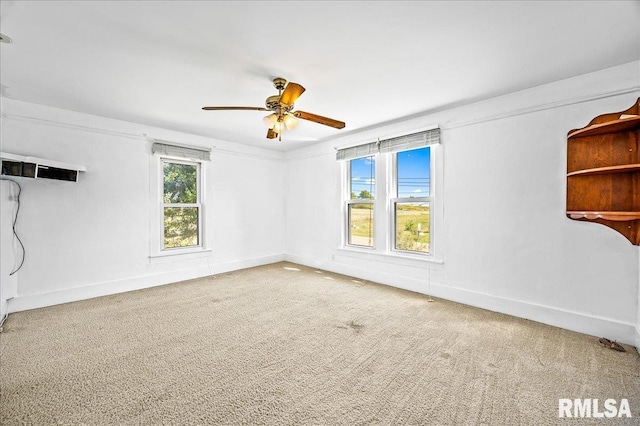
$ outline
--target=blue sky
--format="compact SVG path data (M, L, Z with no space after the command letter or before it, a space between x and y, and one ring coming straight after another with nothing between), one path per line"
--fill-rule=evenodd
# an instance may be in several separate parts
M355 159L350 161L351 167L351 192L357 195L364 190L368 191L373 195L375 195L375 156Z
M397 154L398 172L398 197L425 197L429 196L430 164L430 149L427 147L420 149L400 152Z
M429 196L430 163L430 151L429 147L397 153L398 171L398 197L425 197ZM364 189L375 195L375 157L367 157L365 158L355 159L351 161L351 192L358 194Z

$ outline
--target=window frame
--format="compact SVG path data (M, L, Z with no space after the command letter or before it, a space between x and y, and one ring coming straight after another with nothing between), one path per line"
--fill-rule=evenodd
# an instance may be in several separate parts
M159 158L159 172L160 176L159 180L160 215L159 219L160 227L160 253L180 252L181 253L189 251L198 250L204 248L204 241L203 222L202 218L203 214L202 191L202 161L189 160L162 155ZM192 208L194 207L198 209L198 244L180 247L165 247L165 230L164 223L165 207L173 208ZM196 203L164 203L164 167L165 163L191 165L196 166Z
M433 153L432 146L424 146L426 147L417 148L385 154L391 156L390 160L389 158L391 170L389 182L390 187L389 194L389 202L390 208L389 221L389 250L391 253L411 255L412 256L431 256L433 252L432 248L433 222L432 210L434 198L433 195ZM429 252L423 252L412 250L397 249L397 212L396 208L397 204L408 203L423 203L425 202L429 204L430 217L429 220ZM429 197L398 197L398 159L397 157L400 152L404 152L426 148L430 150L429 167Z
M342 216L345 218L344 237L344 246L349 247L368 250L376 250L376 232L375 228L376 220L376 203L378 196L378 181L376 175L377 174L378 162L376 155L366 155L368 156L354 158L346 161L346 193L345 214ZM375 183L375 192L373 195L373 199L359 198L351 199L351 161L358 160L371 157L374 161L374 171L373 176ZM351 205L355 204L371 204L372 220L373 224L372 229L373 234L371 239L372 241L372 245L368 245L354 244L350 242L351 232L350 226L351 222Z

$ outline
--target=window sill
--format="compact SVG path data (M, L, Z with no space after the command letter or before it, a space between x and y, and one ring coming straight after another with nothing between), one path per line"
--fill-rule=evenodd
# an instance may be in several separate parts
M390 263L396 265L423 268L428 268L429 265L443 265L444 261L440 259L436 259L430 255L408 254L393 252L382 253L373 251L373 249L363 249L352 247L345 247L336 249L336 257L346 257L355 258L363 260L374 260L378 262Z
M187 259L191 259L205 257L209 257L212 251L211 249L193 248L194 249L173 250L169 250L160 252L149 256L150 263L157 263L173 261Z

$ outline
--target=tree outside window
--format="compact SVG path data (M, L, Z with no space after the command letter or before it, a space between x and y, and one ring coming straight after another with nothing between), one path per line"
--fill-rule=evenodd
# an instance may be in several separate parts
M196 163L162 160L163 174L163 248L167 249L200 246L200 212L201 208L199 190L200 176L200 165Z

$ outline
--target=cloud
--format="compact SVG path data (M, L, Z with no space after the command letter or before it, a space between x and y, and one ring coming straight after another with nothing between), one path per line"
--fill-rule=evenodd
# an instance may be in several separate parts
M421 193L422 191L423 190L419 188L413 191L411 192L416 193Z
M353 177L350 179L354 182L356 182L364 184L375 184L375 179L373 178L365 178L357 177Z

